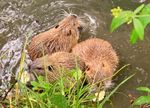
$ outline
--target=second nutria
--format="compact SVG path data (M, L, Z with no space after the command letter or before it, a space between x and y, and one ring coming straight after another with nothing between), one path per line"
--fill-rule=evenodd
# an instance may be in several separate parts
M101 81L104 83L104 88L109 88L111 85L111 79L113 75L113 73L116 69L118 62L118 57L115 51L112 47L110 43L104 40L96 38L92 38L84 41L78 44L72 49L72 53L78 56L84 61L86 66L85 73L89 82L91 83L95 83Z
M31 65L29 65L30 71L29 73L32 74L34 73L38 75L46 76L47 73L47 77L49 81L49 82L53 82L57 79L62 75L64 76L67 72L67 71L70 72L67 70L71 70L73 69L80 68L83 72L85 67L85 66L84 62L74 55L74 54L66 52L57 52L50 55L46 55L40 58L38 58L31 63ZM62 72L64 73L61 73Z
M39 34L33 37L29 45L28 46L28 52L31 59L34 60L37 58L42 57L42 56L47 54L51 54L58 51L64 51L69 52L73 46L77 44L79 37L79 32L80 32L82 28L81 26L81 22L78 16L73 14L70 14L61 21L53 28L45 32Z

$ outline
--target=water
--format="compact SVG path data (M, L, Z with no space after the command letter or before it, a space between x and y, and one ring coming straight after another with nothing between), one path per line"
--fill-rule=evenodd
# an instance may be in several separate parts
M126 64L130 64L130 66L125 69L114 78L115 85L116 85L129 75L136 73L136 75L125 84L121 86L116 94L111 97L112 105L107 104L106 108L111 108L110 107L114 106L114 108L127 108L130 104L128 94L133 94L131 95L136 96L140 95L135 89L136 87L141 86L146 86L150 87L150 62L149 64L150 56L150 38L149 36L150 32L150 28L148 27L145 32L145 37L144 41L140 41L135 45L131 45L129 42L130 27L125 25L116 31L111 34L109 30L112 17L110 11L113 7L119 6L125 9L135 9L139 5L138 0L113 0L115 1L107 0L0 0L0 56L0 75L3 80L2 84L4 88L9 85L4 83L6 79L9 80L11 79L10 74L14 74L16 73L20 62L20 58L23 45L25 38L28 33L32 31L34 35L38 33L46 30L53 26L56 23L62 19L64 11L72 12L82 17L86 21L87 27L82 36L80 40L84 40L90 37L96 37L104 39L109 41L113 46L116 50L119 56L120 60L120 67ZM26 64L30 61L26 60ZM147 1L144 3L148 3L148 0Z

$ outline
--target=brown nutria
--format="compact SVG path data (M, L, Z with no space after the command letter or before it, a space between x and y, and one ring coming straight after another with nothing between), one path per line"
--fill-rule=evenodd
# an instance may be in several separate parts
M94 83L102 81L104 85L104 88L109 88L111 85L111 78L117 66L119 59L118 61L118 57L115 51L112 47L110 43L104 40L96 38L92 38L84 41L78 44L72 49L72 53L78 56L84 61L86 66L85 73L87 77L89 83ZM97 85L98 87L98 84Z
M83 71L84 71L85 65L83 61L82 61L77 57L73 54L72 53L64 52L57 52L55 53L54 53L50 55L46 55L40 58L38 58L31 63L31 65L29 65L30 71L29 73L33 74L34 73L38 75L46 76L47 74L47 77L49 81L49 82L53 82L58 78L60 78L60 75L63 75L64 76L67 71L70 72L67 70L70 70L78 68ZM62 72L64 73L63 74L59 73ZM33 79L35 78L30 78ZM62 68L63 70L61 70ZM64 72L62 71L66 71Z
M29 57L30 55L31 60L35 60L37 58L41 57L46 54L51 54L58 51L64 51L69 52L73 46L77 44L79 37L79 33L82 29L81 24L81 20L76 16L78 15L71 14L66 17L61 21L53 28L45 32L39 34L33 37L27 49L28 49Z

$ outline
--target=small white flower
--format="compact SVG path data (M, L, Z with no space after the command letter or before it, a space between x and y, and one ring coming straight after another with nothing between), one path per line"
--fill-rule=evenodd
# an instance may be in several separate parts
M24 71L21 76L21 77L20 81L25 84L30 80L30 76L28 72L26 71Z
M105 95L105 91L103 91L105 90L101 91L98 93L99 92L95 93L95 98L93 100L94 102L103 100Z

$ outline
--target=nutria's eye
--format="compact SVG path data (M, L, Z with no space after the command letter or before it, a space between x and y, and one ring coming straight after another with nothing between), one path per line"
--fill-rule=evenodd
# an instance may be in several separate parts
M103 62L102 65L103 68L105 66Z
M83 27L79 26L78 29L80 31L82 31Z
M70 36L71 34L71 30L69 30L69 33L68 31L67 36Z
M86 66L86 71L89 71L90 69L90 67L88 66Z
M41 67L37 67L38 70L43 70L43 68Z
M56 25L55 28L58 28L59 26L60 25Z
M50 65L49 67L48 65L48 70L51 71L55 70L54 69L52 65Z

